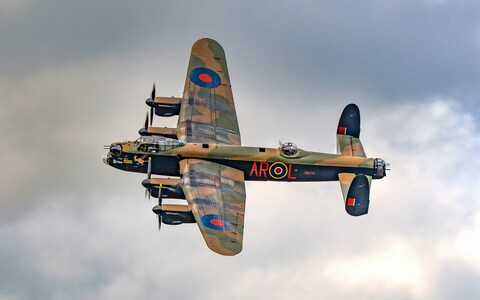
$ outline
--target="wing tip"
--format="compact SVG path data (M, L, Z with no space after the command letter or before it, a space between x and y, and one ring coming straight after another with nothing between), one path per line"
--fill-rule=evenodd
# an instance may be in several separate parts
M205 239L205 241L209 249L218 254L225 256L234 256L238 254L242 251L242 244L237 241L230 241L232 247L227 247L223 245L218 244L218 240L207 241L207 239Z
M213 39L211 38L206 37L196 40L192 46L192 53L198 52L195 50L197 49L201 49L206 46L211 49L215 49L215 53L213 54L219 55L221 54L223 58L225 55L224 50L220 43Z

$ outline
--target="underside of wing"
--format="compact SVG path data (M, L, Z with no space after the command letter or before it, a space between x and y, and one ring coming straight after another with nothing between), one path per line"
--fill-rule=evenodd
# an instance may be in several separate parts
M180 110L178 122L178 137L182 140L193 143L214 143L221 144L240 145L240 135L225 55L223 48L215 41L211 39L205 38L195 42L192 48Z
M186 159L181 161L180 166L182 174L182 181L181 186L197 223L208 247L215 252L224 255L235 255L242 251L245 204L246 195L245 194L244 174L242 171L215 163L198 159Z

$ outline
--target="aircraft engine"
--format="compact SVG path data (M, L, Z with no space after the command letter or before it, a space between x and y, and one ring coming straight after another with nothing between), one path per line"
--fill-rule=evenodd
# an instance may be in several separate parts
M146 99L146 103L151 109L150 111L151 121L154 113L159 116L166 117L174 116L179 114L180 108L181 98L169 97L156 97L156 89L154 83L150 98Z
M153 207L152 211L157 215L161 216L161 222L168 225L179 225L185 223L196 223L195 219L190 209L189 205L184 205L166 204L164 205L157 205Z
M157 135L166 137L174 139L177 139L177 128L157 127L144 127L139 130L139 134L142 136L148 136Z
M171 116L178 115L180 110L180 98L176 98L172 97L173 98L163 97L156 97L154 101L150 98L146 100L146 104L152 108L156 116L169 117Z
M183 191L179 185L180 181L178 179L158 178L152 178L150 179L146 179L142 181L142 185L149 191L151 196L155 198L159 198L159 191L161 185L162 193L162 198L166 198L185 199L185 195L184 195Z

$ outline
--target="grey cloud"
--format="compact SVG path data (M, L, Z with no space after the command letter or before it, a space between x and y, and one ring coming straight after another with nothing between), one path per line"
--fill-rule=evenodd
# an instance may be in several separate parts
M334 267L343 259L362 260L402 243L413 261L441 286L426 290L423 299L444 295L445 300L468 289L474 292L479 270L436 255L443 242L459 234L460 228L474 217L480 204L470 196L479 193L477 180L478 117L472 108L478 104L478 27L477 4L470 2L348 2L327 3L307 2L217 3L213 1L176 3L74 2L49 1L42 4L31 2L15 13L23 19L1 18L2 53L0 63L2 103L0 129L4 162L1 179L0 258L0 297L18 299L40 298L115 299L178 297L203 299L246 298L257 295L300 298L325 297L332 299L423 298L415 290L420 284L389 282L373 277L367 290L355 285L347 286L321 272L327 267ZM304 184L248 183L245 247L241 255L229 259L210 253L195 226L165 227L160 235L156 231L152 203L145 204L141 182L143 175L118 172L101 163L102 145L126 138L135 138L144 118L145 104L152 81L156 81L158 95L181 95L191 42L205 35L217 39L226 50L244 143L276 147L277 139L290 140L307 149L335 152L335 126L343 105L355 100L363 111L362 137L367 153L389 160L393 169L385 180L373 183L371 212L366 218L350 218L344 212L338 183ZM173 126L176 120L168 119L157 124ZM448 273L457 274L450 282ZM334 269L342 276L349 273Z
M479 5L472 2L465 2L460 5L452 2L437 6L433 6L420 2L395 2L379 3L375 1L358 3L349 1L315 5L308 1L302 1L307 10L301 5L281 5L267 14L269 2L265 3L253 11L248 11L256 16L254 23L249 23L251 32L257 35L257 42L262 45L264 58L270 66L261 74L261 78L274 77L275 87L282 85L289 86L288 82L293 78L302 78L309 87L320 86L319 96L323 94L321 88L329 86L355 88L365 87L372 91L380 103L427 97L439 94L464 98L473 96L477 98L478 75L478 33L479 23L475 12ZM262 25L262 31L254 31ZM272 74L271 69L278 70Z
M439 271L439 276L431 283L437 287L434 298L439 299L455 299L459 298L464 299L477 299L480 294L480 289L476 283L480 280L480 272L469 265L456 261L450 261L443 264L442 265Z

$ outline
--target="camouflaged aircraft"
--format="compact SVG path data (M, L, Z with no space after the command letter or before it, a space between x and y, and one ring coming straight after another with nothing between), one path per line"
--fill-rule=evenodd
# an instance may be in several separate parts
M134 172L147 173L147 178L142 183L148 194L159 199L153 210L158 216L158 225L165 224L176 225L184 223L197 223L208 247L215 252L224 255L235 255L242 251L246 194L245 180L297 182L322 181L340 181L346 212L354 217L368 213L370 188L372 179L382 179L386 174L386 163L380 158L367 158L359 138L360 130L360 112L355 104L348 104L341 115L336 132L337 144L337 154L328 154L302 150L292 143L282 143L276 148L242 146L224 50L215 40L204 38L195 42L192 49L182 98L155 97L155 84L150 98L145 101L150 108L150 118L147 112L145 126L139 132L138 140L114 143L108 146L108 152L104 157L104 162L117 169ZM152 127L153 115L163 117L178 116L177 128ZM185 199L187 204L162 204L163 198ZM152 174L175 177L151 178Z

